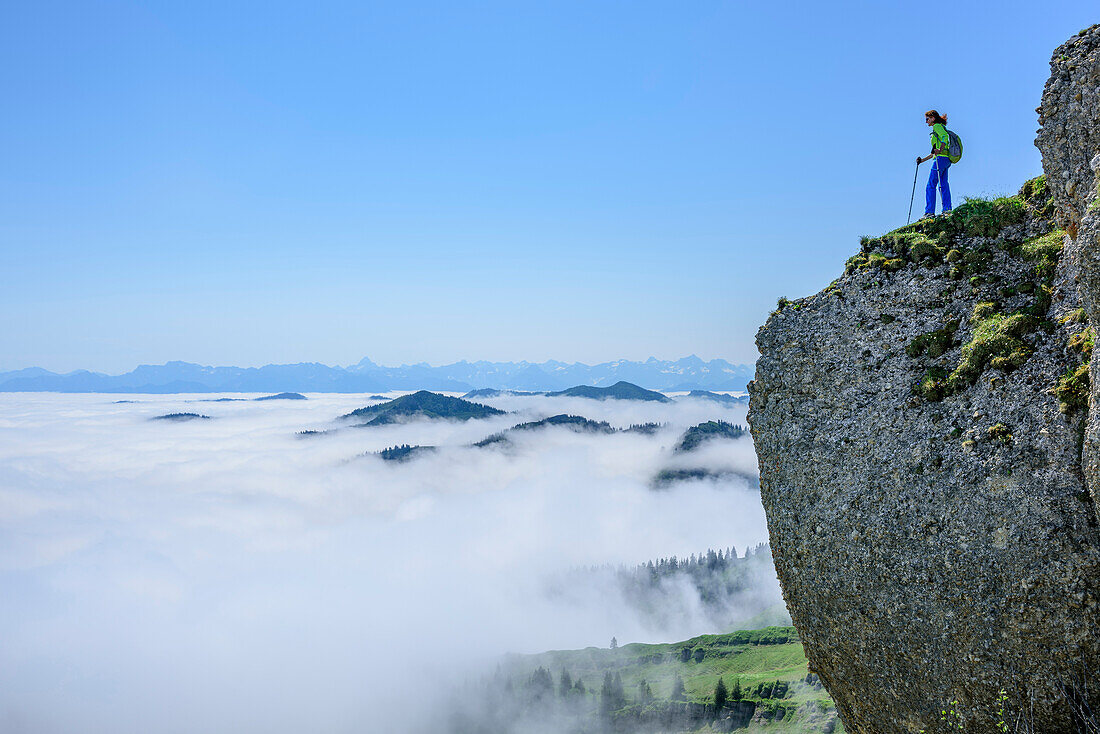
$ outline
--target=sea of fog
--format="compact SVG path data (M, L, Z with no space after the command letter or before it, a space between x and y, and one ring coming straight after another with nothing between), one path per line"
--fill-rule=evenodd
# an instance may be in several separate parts
M486 420L415 422L299 437L297 431L340 428L337 416L372 402L363 395L310 394L308 401L210 402L219 395L133 395L0 393L0 732L239 733L414 731L431 715L432 694L478 674L502 654L636 641L673 641L717 629L702 615L678 613L657 627L633 611L601 576L569 595L546 594L544 580L567 569L605 564L627 564L733 546L740 550L768 539L759 494L742 479L696 480L654 490L650 479L663 468L701 465L756 475L755 459L749 438L708 444L685 460L671 450L687 426L717 418L744 425L744 408L702 400L661 403L511 396L480 401L513 413ZM516 423L567 412L621 427L650 421L668 424L658 433L578 434L562 428L516 433L511 447L469 448L469 444ZM368 453L403 443L441 447L404 463L386 462ZM200 412L211 419L177 423L150 419L172 412Z

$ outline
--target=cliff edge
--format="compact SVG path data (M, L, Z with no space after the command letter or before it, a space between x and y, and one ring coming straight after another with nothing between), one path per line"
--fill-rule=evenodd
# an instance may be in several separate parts
M1066 247L1070 257L1079 267L1078 289L1090 324L1100 324L1100 200L1097 189L1100 166L1100 26L1093 26L1055 50L1051 63L1052 73L1045 86L1041 105L1037 110L1041 124L1036 141L1050 182L1059 222L1067 231ZM1091 376L1090 414L1093 418L1087 422L1083 455L1084 474L1094 501L1100 496L1100 407L1100 367L1094 354L1089 372Z
M1095 500L1100 486L1100 395L1100 367L1093 356L1094 324L1100 316L1100 210L1096 210L1096 169L1100 169L1100 29L1093 27L1056 49L1040 112L1044 176L1026 183L1018 195L989 201L969 200L946 217L920 222L878 238L865 238L841 277L818 295L780 304L756 337L761 354L751 392L749 419L759 460L762 491L778 575L811 664L833 696L848 732L891 732L992 731L1000 719L1042 732L1076 732L1100 705L1100 544Z

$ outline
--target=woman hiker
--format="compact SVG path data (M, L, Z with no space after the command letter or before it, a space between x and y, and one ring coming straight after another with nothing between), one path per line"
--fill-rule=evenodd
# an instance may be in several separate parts
M950 139L945 126L947 118L934 110L930 110L925 113L926 124L932 127L931 137L932 151L927 157L917 157L917 165L935 157L926 190L926 210L922 219L935 217L936 193L937 182L940 189L942 208L942 214L947 214L952 208L950 191L948 181L948 169L951 163L948 153Z

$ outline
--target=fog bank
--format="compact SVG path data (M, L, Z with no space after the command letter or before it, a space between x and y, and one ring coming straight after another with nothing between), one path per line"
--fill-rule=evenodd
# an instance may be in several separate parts
M708 445L694 458L672 455L671 448L688 425L715 418L744 424L744 408L699 401L666 404L507 396L482 401L517 414L464 423L420 422L366 429L341 428L335 417L368 403L364 395L311 395L303 402L195 402L212 396L1 394L0 407L0 730L16 732L293 732L412 731L428 688L459 682L505 651L526 652L619 642L671 640L715 630L686 603L655 628L652 616L638 615L616 591L598 583L566 595L547 595L545 578L579 566L640 563L649 559L766 541L766 526L757 493L738 480L683 482L655 492L649 481L659 469L688 462L756 474L750 441ZM516 434L510 448L473 449L467 445L513 424L558 413L573 413L621 427L652 420L668 426L655 434L580 435L560 428ZM402 443L439 446L439 450L398 464L362 454ZM175 423L148 419L171 412L202 412L212 420ZM301 439L299 429L333 429L333 433Z

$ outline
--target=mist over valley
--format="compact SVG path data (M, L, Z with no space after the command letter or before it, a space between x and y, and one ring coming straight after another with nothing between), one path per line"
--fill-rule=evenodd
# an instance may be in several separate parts
M700 566L691 575L660 564L721 548L726 561L767 540L749 437L725 435L676 452L693 425L744 425L744 404L680 395L669 401L503 394L462 401L457 394L430 398L485 406L468 420L413 413L358 428L345 417L362 408L407 404L408 395L305 394L303 399L257 400L262 395L134 395L9 393L0 396L0 609L7 642L0 650L0 714L5 730L115 732L412 731L437 713L417 701L426 680L445 689L478 679L506 654L632 642L663 642L729 629L782 602L770 562L743 579ZM672 467L714 471L714 478L685 478L655 490L653 478ZM433 447L401 461L385 461L380 452L402 446ZM497 434L508 438L478 448L477 443ZM663 569L650 578L648 561Z

